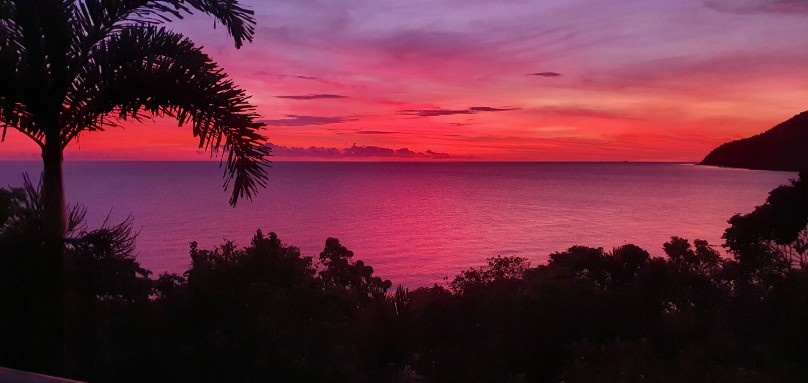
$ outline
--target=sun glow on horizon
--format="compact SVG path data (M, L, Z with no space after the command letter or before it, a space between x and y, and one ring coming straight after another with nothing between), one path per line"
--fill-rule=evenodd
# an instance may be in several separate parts
M274 160L367 160L540 161L699 161L713 148L726 141L757 134L806 109L808 94L808 52L802 49L808 7L767 7L761 2L704 2L700 0L601 3L590 0L533 2L467 2L458 0L406 5L387 0L370 3L263 2L245 1L256 13L258 23L254 42L237 51L224 31L211 29L208 17L194 17L168 25L198 43L248 93L266 125L263 133L276 148ZM167 118L86 134L66 149L65 160L210 160L211 155L200 151L188 125L181 127ZM23 135L11 130L0 147L0 160L39 159L39 149ZM359 153L350 152L352 147L372 148Z

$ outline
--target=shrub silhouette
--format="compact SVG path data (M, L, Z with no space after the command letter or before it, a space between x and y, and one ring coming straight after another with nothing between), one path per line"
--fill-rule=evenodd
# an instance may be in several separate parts
M246 248L227 241L211 250L190 244L191 267L183 274L164 274L154 278L131 257L131 220L90 231L77 220L68 246L76 265L72 272L83 281L77 291L81 324L75 331L84 340L75 359L81 378L100 382L155 381L463 382L558 381L806 381L808 373L804 360L808 355L808 271L785 259L777 239L761 226L743 226L746 219L769 217L758 207L727 230L727 246L733 258L724 257L708 242L674 237L661 247L666 257L652 257L645 249L629 244L611 250L579 246L551 254L549 262L534 267L521 257L493 257L481 266L461 271L446 287L437 285L409 290L401 286L389 294L390 285L335 238L327 239L317 262L284 243L273 233L257 232ZM48 341L37 332L48 324L27 319L38 307L37 254L41 250L35 186L0 191L0 308L0 365L42 371ZM774 194L789 195L802 185L802 178ZM781 232L798 233L806 229L797 221ZM793 197L769 199L768 204L797 200ZM789 246L797 247L799 236L785 237ZM758 259L758 250L779 258Z
M6 366L45 372L53 372L54 329L65 327L64 318L48 315L56 310L52 305L62 306L62 302L52 302L48 285L49 274L42 270L50 265L49 254L43 246L44 205L40 186L34 186L26 176L24 187L7 190L0 189L0 267L0 305L3 309L0 315L0 342L7 346L0 348L0 357ZM107 220L100 229L87 230L84 220L84 207L74 205L70 210L65 255L67 275L71 288L65 293L70 295L72 317L76 319L67 329L74 338L83 340L73 345L72 353L67 362L76 374L87 374L91 369L89 360L99 351L92 339L96 328L103 325L103 311L115 305L127 306L146 303L150 294L151 288L150 272L140 267L133 254L135 237L131 217L116 225L111 225Z

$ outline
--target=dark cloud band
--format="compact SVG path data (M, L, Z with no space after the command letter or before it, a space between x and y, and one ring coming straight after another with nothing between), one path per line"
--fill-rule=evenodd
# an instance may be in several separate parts
M310 94L308 95L290 95L276 96L276 98L286 99L301 100L329 99L338 99L347 98L346 96L330 94Z
M397 149L375 146L362 146L354 144L350 147L342 149L311 146L307 148L299 147L292 147L270 144L266 145L272 149L273 155L282 158L296 158L304 157L329 159L352 158L394 158L417 159L440 159L453 158L448 154L428 150L424 152L416 152L406 148Z
M452 115L466 115L484 112L498 112L518 110L522 108L500 108L484 106L476 106L465 109L416 109L402 110L398 112L398 114L421 117L430 117Z
M259 121L270 126L308 126L319 125L336 124L358 120L357 118L340 116L334 117L313 116L297 115L285 115L286 119L267 120Z
M526 75L529 76L533 76L549 78L558 77L562 76L562 74L555 72L539 72L535 73L531 73Z

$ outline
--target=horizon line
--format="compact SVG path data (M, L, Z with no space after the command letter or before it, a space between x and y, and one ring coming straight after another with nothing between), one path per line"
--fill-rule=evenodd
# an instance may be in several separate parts
M341 160L325 159L321 160L273 159L269 163L554 163L558 164L563 163L579 163L584 164L605 163L622 164L626 163L631 164L689 164L700 165L699 161L674 161L652 160L645 161L639 160L604 160L600 161L596 160L560 160L556 161L534 160L491 160L469 159L380 159L365 160L345 159ZM64 160L63 163L181 163L224 163L219 160L185 160L163 159L83 159L79 160ZM41 163L41 160L18 159L0 159L0 163Z

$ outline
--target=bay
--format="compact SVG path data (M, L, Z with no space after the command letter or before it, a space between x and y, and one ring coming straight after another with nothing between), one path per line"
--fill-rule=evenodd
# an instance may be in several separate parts
M138 258L143 266L155 272L182 272L189 267L188 244L194 240L207 249L229 239L246 246L256 229L276 232L283 241L300 248L304 256L317 257L328 237L335 237L376 270L375 274L411 288L442 282L466 268L483 264L486 258L498 255L526 257L535 264L546 262L549 254L576 245L611 248L633 242L656 256L662 256L662 244L672 236L705 239L717 246L732 214L748 212L764 202L769 190L795 177L796 173L741 170L668 163L490 163L440 162L274 162L268 188L233 208L228 205L229 193L222 190L222 171L214 162L66 162L65 181L68 202L86 205L90 227L100 225L107 216L115 223L132 214L140 234L137 241ZM36 179L42 167L39 163L1 162L0 185L20 186L25 170Z

